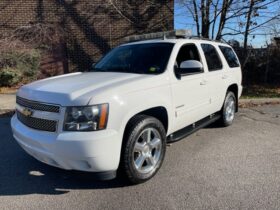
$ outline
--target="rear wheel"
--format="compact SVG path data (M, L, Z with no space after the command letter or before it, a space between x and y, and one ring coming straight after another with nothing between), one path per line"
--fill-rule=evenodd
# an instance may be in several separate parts
M133 118L130 122L127 129L124 140L123 147L121 164L125 174L129 181L135 184L144 182L148 180L154 176L157 172L161 166L165 155L166 145L166 133L164 128L161 122L155 118L143 115L140 115Z
M233 122L235 117L236 107L236 98L234 93L229 91L226 96L222 110L222 116L221 121L222 125L226 127L226 126L230 126Z

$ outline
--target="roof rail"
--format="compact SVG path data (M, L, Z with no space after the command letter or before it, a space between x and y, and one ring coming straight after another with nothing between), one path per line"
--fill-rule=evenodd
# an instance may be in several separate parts
M223 40L218 40L207 38L206 38L199 36L190 36L185 38L190 39L196 39L201 40L212 41L222 43L228 43L226 41L222 39Z

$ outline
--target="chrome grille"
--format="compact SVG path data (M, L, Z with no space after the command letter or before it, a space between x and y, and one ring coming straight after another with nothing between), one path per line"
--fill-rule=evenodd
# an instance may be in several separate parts
M60 111L60 107L55 105L44 104L39 102L27 100L18 96L16 98L16 103L24 107L27 107L32 109L35 110L50 112L59 113Z
M49 120L36 118L32 117L28 117L24 115L18 111L16 111L18 120L22 122L25 125L31 128L44 131L56 132L57 126L57 122L53 120Z

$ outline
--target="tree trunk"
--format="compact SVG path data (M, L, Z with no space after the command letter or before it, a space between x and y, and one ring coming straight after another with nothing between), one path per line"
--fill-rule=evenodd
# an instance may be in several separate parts
M248 44L248 39L249 31L251 23L251 18L255 2L255 0L250 0L250 4L247 16L246 26L244 36L244 51L246 54L247 50Z
M218 8L219 0L217 0L217 1L214 8L215 8L214 11L214 17L212 27L212 33L211 38L214 39L215 26L216 24L217 18Z
M199 23L198 12L197 7L196 0L193 0L194 14L196 25L197 31L197 35L200 36L200 27Z
M216 36L216 40L220 40L222 37L222 32L224 28L227 18L226 17L229 9L233 1L234 0L224 0L223 2L221 14L219 26L218 31Z
M206 33L205 28L205 0L201 0L201 34L204 38Z
M204 36L205 38L209 38L210 21L209 18L210 20L210 5L212 1L213 0L207 0L206 2L206 6L205 11L206 9L205 14L205 32L206 32Z
M207 38L209 38L209 33L210 23L209 19L210 13L210 5L212 1L213 0L201 0L201 15L202 19L201 17L202 25L201 23L202 27L201 25L202 29L200 30L202 31L201 33L202 37Z
M270 53L271 55L270 51L270 47L271 48L268 44L267 42L267 53L266 62L266 66L264 78L264 83L267 84L268 80L268 76L270 68L270 55L271 57Z

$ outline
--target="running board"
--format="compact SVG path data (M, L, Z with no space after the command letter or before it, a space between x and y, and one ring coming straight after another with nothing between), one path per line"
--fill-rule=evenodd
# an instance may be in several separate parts
M190 135L196 131L214 122L220 118L221 117L219 113L217 112L202 119L192 124L177 131L171 134L167 137L167 143L173 143L178 141Z

